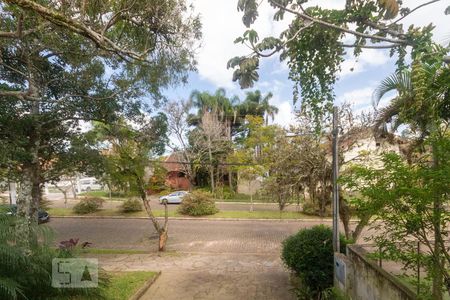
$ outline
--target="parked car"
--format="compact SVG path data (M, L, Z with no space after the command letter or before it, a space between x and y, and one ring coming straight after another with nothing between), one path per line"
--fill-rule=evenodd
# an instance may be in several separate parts
M17 213L17 205L15 204L11 205L0 205L0 214L11 215L16 215ZM50 219L49 213L44 210L40 209L38 211L38 222L39 224L48 222Z
M186 191L176 191L178 192L174 192L168 195L162 196L159 198L160 204L163 204L165 200L169 204L178 204L182 202L184 196L188 194L188 192Z
M81 191L85 191L87 192L96 190L100 190L103 188L101 184L98 182L96 178L92 177L87 177L89 178L83 178L79 180L79 184Z

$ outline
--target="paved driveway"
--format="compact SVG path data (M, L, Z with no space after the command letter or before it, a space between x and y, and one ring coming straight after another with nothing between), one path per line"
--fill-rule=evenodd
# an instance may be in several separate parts
M207 220L170 220L168 247L168 252L164 254L156 254L157 237L149 220L137 219L80 219L70 218L58 219L54 218L49 224L57 232L57 239L80 238L80 240L93 242L93 247L100 248L139 249L150 249L155 252L149 254L119 255L100 255L99 259L102 267L108 270L161 270L162 274L147 292L142 299L290 299L294 299L289 281L289 274L282 265L280 258L280 246L283 239L302 228L320 223L315 221L229 221Z

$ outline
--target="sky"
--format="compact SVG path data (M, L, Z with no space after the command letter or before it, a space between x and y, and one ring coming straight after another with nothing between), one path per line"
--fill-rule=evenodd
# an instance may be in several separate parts
M275 119L274 123L284 126L295 123L292 91L293 84L288 78L288 68L285 62L280 62L278 55L260 60L259 80L252 89L241 90L237 83L232 82L232 70L226 68L227 61L232 57L249 54L249 49L233 43L236 38L242 35L246 28L241 21L242 13L237 11L237 0L191 0L195 10L201 16L203 36L201 44L197 51L198 71L190 73L188 84L168 89L164 92L169 100L188 99L193 90L214 92L219 87L225 88L229 96L237 95L243 100L247 91L258 89L264 94L272 92L274 96L271 100L271 104L279 107L279 112ZM338 81L335 85L336 104L347 102L353 105L354 111L371 110L371 97L374 89L382 80L394 72L395 68L395 57L390 59L388 50L366 49L357 59L351 55L346 55ZM445 8L450 5L450 0L442 0L435 4L422 8L404 19L405 28L411 24L420 25L427 25L432 22L436 27L434 34L435 41L442 44L450 42L450 15L444 15ZM259 18L252 27L258 32L260 39L269 36L276 36L288 26L290 20L286 19L280 22L273 21L274 10L264 2L259 11ZM317 5L328 8L343 8L346 0L314 0L308 1L309 5ZM425 2L418 0L403 0L404 4L408 7L413 8ZM389 99L385 99L383 103L388 103Z

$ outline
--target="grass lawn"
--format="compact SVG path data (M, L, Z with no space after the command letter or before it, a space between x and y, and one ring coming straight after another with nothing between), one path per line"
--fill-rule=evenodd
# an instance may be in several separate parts
M157 274L156 272L140 271L135 272L127 272L113 273L111 278L109 286L104 290L105 299L117 300L128 299L135 293L136 293L138 289L142 287L145 282L149 280Z
M279 211L252 211L254 212L246 211L222 211L210 216L203 216L209 218L231 218L254 219L292 219L315 218L319 218L316 216L304 215L303 213L291 211L284 211L280 213ZM110 216L133 217L146 217L147 215L145 211L130 213L124 213L117 209L102 209L96 212L84 216ZM48 210L50 216L76 216L72 209L64 208L52 208ZM169 217L190 217L182 215L175 211L169 211ZM164 217L164 210L152 210L156 217Z
M96 197L104 198L105 200L109 200L109 191L99 190L95 190L97 191L92 191L80 193L79 196ZM125 195L121 193L115 193L113 192L111 196L111 200L116 201L124 201L134 196L131 195Z
M105 287L101 289L102 299L115 300L121 300L128 299L136 293L146 282L154 277L158 274L157 272L143 271L134 271L130 272L108 272L109 280L109 284ZM77 296L60 296L52 299L55 300L92 300L94 296L90 295L83 296L82 294Z

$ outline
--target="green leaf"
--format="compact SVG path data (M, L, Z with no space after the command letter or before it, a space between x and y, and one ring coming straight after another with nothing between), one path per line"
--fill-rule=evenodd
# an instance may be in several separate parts
M239 37L235 39L234 42L235 44L242 43L246 40L242 37Z
M251 29L249 30L248 30L244 33L244 37L248 39L251 44L255 44L259 39L258 34L255 30Z

